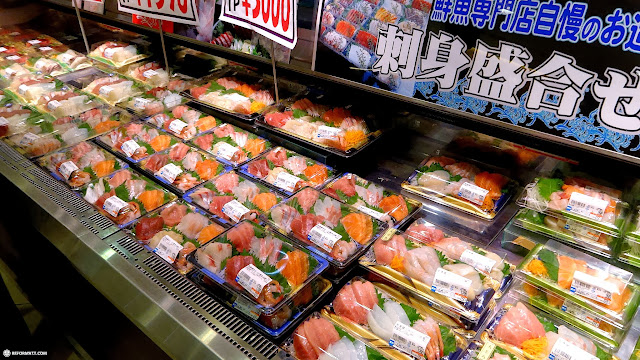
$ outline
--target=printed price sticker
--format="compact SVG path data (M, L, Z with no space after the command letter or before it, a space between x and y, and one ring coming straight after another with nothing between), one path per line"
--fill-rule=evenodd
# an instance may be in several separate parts
M363 205L357 205L356 208L362 212L379 220L384 221L387 216L387 214L379 212L375 210L369 208Z
M39 136L34 134L30 132L28 132L24 134L20 141L19 145L24 146L28 146L33 144L33 142L40 138L39 137Z
M237 297L232 306L235 309L246 316L253 320L258 319L261 313L261 311L255 308L255 306L250 303L242 297Z
M69 180L69 179L73 172L79 169L73 161L66 161L59 166L58 170L65 180Z
M53 111L58 108L62 105L58 100L53 100L49 102L48 101L47 108L51 111Z
M607 305L611 304L613 292L618 292L617 287L613 284L606 282L599 278L590 275L580 271L575 271L573 281L570 288L571 292L597 301Z
M558 338L551 351L549 355L548 359L553 360L599 360L596 356L592 355L562 338Z
M9 124L8 120L4 117L0 116L0 126L8 126ZM1 98L0 100L1 102Z
M72 54L67 53L63 53L57 56L58 60L65 63L65 64L69 64L74 57Z
M564 227L568 230L576 234L585 238L586 240L596 242L600 239L600 234L587 226L581 224L571 219L567 219L566 223Z
M121 145L121 149L128 157L132 157L136 150L140 148L140 147L136 142L135 140L128 140Z
M137 98L134 98L134 108L142 110L144 110L152 100L144 98L139 97L135 97Z
M29 86L25 84L21 84L20 86L19 84L18 90L19 94L24 95L29 88Z
M496 260L487 257L477 253L471 250L465 250L460 257L460 261L472 266L478 270L488 273L492 271L493 268L496 264Z
M5 71L7 75L12 76L17 73L17 70L15 70L9 67L10 68L6 68ZM0 97L0 101L2 100ZM3 95L2 97L4 97Z
M158 75L158 72L154 70L150 69L143 72L143 77L147 78L147 79Z
M176 260L179 253L183 248L183 246L176 242L174 239L167 235L165 235L160 241L157 246L153 251L155 253L167 262L172 263Z
M489 191L485 189L479 187L470 182L465 182L460 188L458 195L459 196L469 201L478 205L482 205L484 202L484 200Z
M114 195L105 200L103 204L103 210L113 217L117 217L121 209L122 209L128 205L126 202Z
M308 240L327 252L331 252L335 243L343 237L341 235L335 232L328 227L322 224L316 224L310 231L308 235Z
M476 356L475 360L488 360L493 357L493 354L496 348L495 344L491 342L486 342L483 346L480 351Z
M233 157L234 155L239 149L230 144L229 144L225 142L221 142L217 144L216 151L216 156L217 156L230 161Z
M104 85L106 86L102 86L99 90L100 95L106 96L108 94L114 90L114 88L113 87L109 85Z
M43 67L47 65L47 63L46 59L42 58L41 59L37 61L34 65L37 70L41 70Z
M118 49L122 49L122 47L115 47L111 48L104 49L103 56L108 59L112 59L113 57L113 56Z
M34 45L41 43L41 41L36 39L28 41L27 41L29 44Z
M159 169L156 173L157 176L162 178L166 180L167 182L171 184L175 181L176 177L182 173L182 169L176 165L171 163L164 165L160 170Z
M286 191L293 192L297 183L301 181L301 179L293 175L283 171L283 172L278 173L277 177L273 184L275 186L285 190Z
M264 287L272 281L270 277L261 271L260 271L255 265L251 264L246 266L241 270L239 271L235 281L250 293L254 298L258 298L262 291Z
M42 51L48 51L52 50L52 48L48 46L44 47L40 47L39 50Z
M177 119L172 121L169 124L169 130L179 134L183 131L184 128L188 126L189 125L185 122Z
M436 271L431 289L432 291L458 301L466 302L469 288L470 288L472 282L471 280L439 267Z
M430 337L426 334L420 332L398 321L394 324L392 337L389 341L389 345L405 353L418 358L425 358L425 351L430 340Z
M235 199L223 205L222 212L234 221L239 222L245 214L251 211L241 203Z
M4 47L0 47L0 52L5 52L7 49Z
M578 305L568 300L565 300L561 308L561 310L581 320L586 323L591 325L595 327L600 327L600 320L596 317L588 314L586 310Z
M569 202L566 208L566 211L587 217L587 218L598 221L602 220L606 209L610 205L608 201L591 197L577 192L573 192L570 197Z
M20 56L14 55L10 55L12 56L8 56L7 59L8 60L12 61L16 61L20 59Z
M341 130L343 129L326 126L319 126L316 137L320 139L336 139L345 131Z

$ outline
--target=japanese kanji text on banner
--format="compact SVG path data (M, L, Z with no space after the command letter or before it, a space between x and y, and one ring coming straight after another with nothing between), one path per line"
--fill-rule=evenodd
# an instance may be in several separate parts
M227 22L253 30L262 35L290 49L294 48L297 42L297 0L224 0L224 4L220 20Z
M196 6L196 0L118 0L118 10L124 12L147 17L187 24L198 25L198 14Z

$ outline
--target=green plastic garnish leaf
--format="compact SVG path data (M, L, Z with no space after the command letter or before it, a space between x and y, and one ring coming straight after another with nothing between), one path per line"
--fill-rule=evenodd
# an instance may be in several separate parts
M548 201L550 200L550 195L555 192L561 190L564 183L561 179L553 178L542 178L538 180L537 186L538 190L541 197Z
M450 181L455 182L457 182L461 180L462 178L463 177L459 175L455 175L450 177Z
M542 316L538 314L536 314L537 319L538 319L543 326L545 330L545 332L549 332L550 331L556 333L557 333L558 329L556 325Z
M550 278L551 279L556 282L558 281L558 277L559 265L558 260L556 254L551 251L546 249L543 249L538 252L538 258L544 265Z
M451 330L444 326L440 325L439 324L442 339L443 343L443 353L445 356L454 352L457 350L457 345L455 336Z
M298 118L306 116L308 116L308 113L306 111L298 109L294 109L293 112L293 116L294 118Z
M344 330L336 325L334 325L334 326L340 337L340 338L345 337L347 337L350 341L354 342L355 340L355 338L353 337Z
M378 306L383 310L384 310L384 306L385 300L380 292L376 289L376 294L378 301Z
M441 266L445 266L450 264L450 262L448 258L440 251L439 250L435 250L439 260Z
M400 303L400 305L403 309L407 315L408 319L409 317L410 325L413 326L419 319L420 321L420 315L415 308L409 306L404 304Z

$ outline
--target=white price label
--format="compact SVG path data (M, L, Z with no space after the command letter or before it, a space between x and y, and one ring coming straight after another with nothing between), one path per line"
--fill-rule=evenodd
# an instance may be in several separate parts
M17 70L15 70L11 68L6 68L5 71L7 75L12 76L17 73Z
M139 97L135 97L134 100L134 108L138 109L143 110L150 104L152 100L150 99L143 98Z
M234 221L239 222L245 214L251 211L241 203L235 199L225 204L222 208L222 212Z
M261 271L255 266L255 265L251 264L246 266L238 272L235 281L250 293L254 298L258 298L262 291L264 287L272 281L270 277Z
M596 231L589 227L579 223L571 219L567 219L566 223L564 227L565 229L570 231L584 238L589 241L597 242L599 240L600 236L599 232Z
M9 57L8 55L7 60L13 61L16 61L20 59L20 56L14 55L10 56Z
M172 263L176 260L179 253L184 247L181 245L168 235L165 235L160 241L157 246L153 251L155 253L167 262Z
M410 327L398 321L394 324L392 337L389 341L389 345L405 353L417 358L424 359L425 357L425 351L430 340L429 336Z
M574 303L568 300L565 300L561 308L562 311L573 316L578 319L597 328L600 326L600 320L596 317L588 313L585 309Z
M34 45L41 43L41 41L36 39L28 41L27 41L29 44Z
M484 202L484 200L489 191L485 189L479 187L470 182L465 182L460 188L458 195L459 196L469 201L478 205L482 205Z
M158 72L154 70L147 70L142 73L143 77L147 78L147 79L158 75Z
M48 101L47 108L51 111L53 111L62 105L58 100L53 100L49 102Z
M41 58L43 59L38 60L34 65L37 70L42 70L42 68L46 66L48 62L47 59Z
M339 136L343 134L343 130L339 128L325 126L323 125L318 128L316 135L317 138L322 139L335 139L339 138Z
M385 221L385 216L386 218L387 214L379 212L375 210L369 208L363 205L357 205L356 208L362 212L370 216L382 221Z
M121 49L121 47L115 47L113 48L108 48L104 50L103 56L108 59L114 58L113 57L113 56L118 49Z
M255 306L250 303L242 297L237 297L232 306L236 310L245 315L251 319L254 320L258 319L261 313L260 309L256 309Z
M575 271L573 281L570 288L571 292L607 305L611 304L613 293L617 293L618 289L614 284L606 282L599 278L590 275L580 271Z
M39 50L42 51L48 51L52 50L52 48L47 46L45 47L40 47Z
M99 94L105 96L111 92L113 91L113 87L112 87L108 85L104 85L106 86L102 86L99 90Z
M322 224L317 224L312 228L308 234L308 240L327 252L331 252L334 246L337 241L341 240L342 236L332 230L328 227Z
M431 288L432 291L458 301L466 302L467 300L468 291L472 283L472 280L446 270L442 268L438 268L435 273L434 279Z
M297 183L301 181L301 179L295 176L284 171L277 174L277 176L273 184L275 186L285 190L289 192L293 192Z
M188 126L189 125L185 122L177 119L172 121L169 124L169 130L179 134L182 132L184 128Z
M486 342L478 353L475 358L477 360L488 360L493 357L493 354L497 346L494 343L490 342Z
M558 338L551 351L549 354L548 359L553 360L599 360L596 356L592 355L562 338Z
M131 157L134 153L140 147L136 142L135 140L128 140L121 145L121 150L129 157Z
M0 116L0 126L8 126L9 124L8 120L4 117Z
M69 180L73 172L79 169L76 164L72 161L66 161L59 166L58 170L65 180Z
M18 90L19 94L24 95L29 88L29 86L25 84L21 84L20 86L19 84Z
M4 47L0 47L0 52L5 52L7 49Z
M114 195L105 200L104 204L103 205L103 210L107 212L110 216L117 217L121 209L122 209L128 205L127 202L126 202Z
M230 144L229 144L225 142L221 142L217 144L216 151L216 156L227 160L231 160L232 159L234 155L239 149Z
M74 55L68 53L65 53L58 55L57 59L67 64L69 64L74 57Z
M24 146L28 146L33 144L33 142L39 139L39 136L34 134L30 132L28 132L24 134L20 141L19 145Z
M478 270L488 273L491 272L496 263L496 260L487 257L477 253L471 250L465 250L460 257L460 261L472 266Z
M171 184L175 181L176 177L182 173L182 169L176 165L171 163L164 165L160 170L159 169L156 173L157 176L162 178L166 180L167 182Z
M566 210L566 211L587 217L587 218L599 221L603 218L605 211L609 204L608 201L588 196L577 192L573 192L570 197Z

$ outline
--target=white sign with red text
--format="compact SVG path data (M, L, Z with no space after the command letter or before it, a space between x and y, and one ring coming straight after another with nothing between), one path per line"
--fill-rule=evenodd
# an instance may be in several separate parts
M198 25L198 12L196 6L196 0L118 0L118 10L124 12L147 17L164 20L187 24Z

